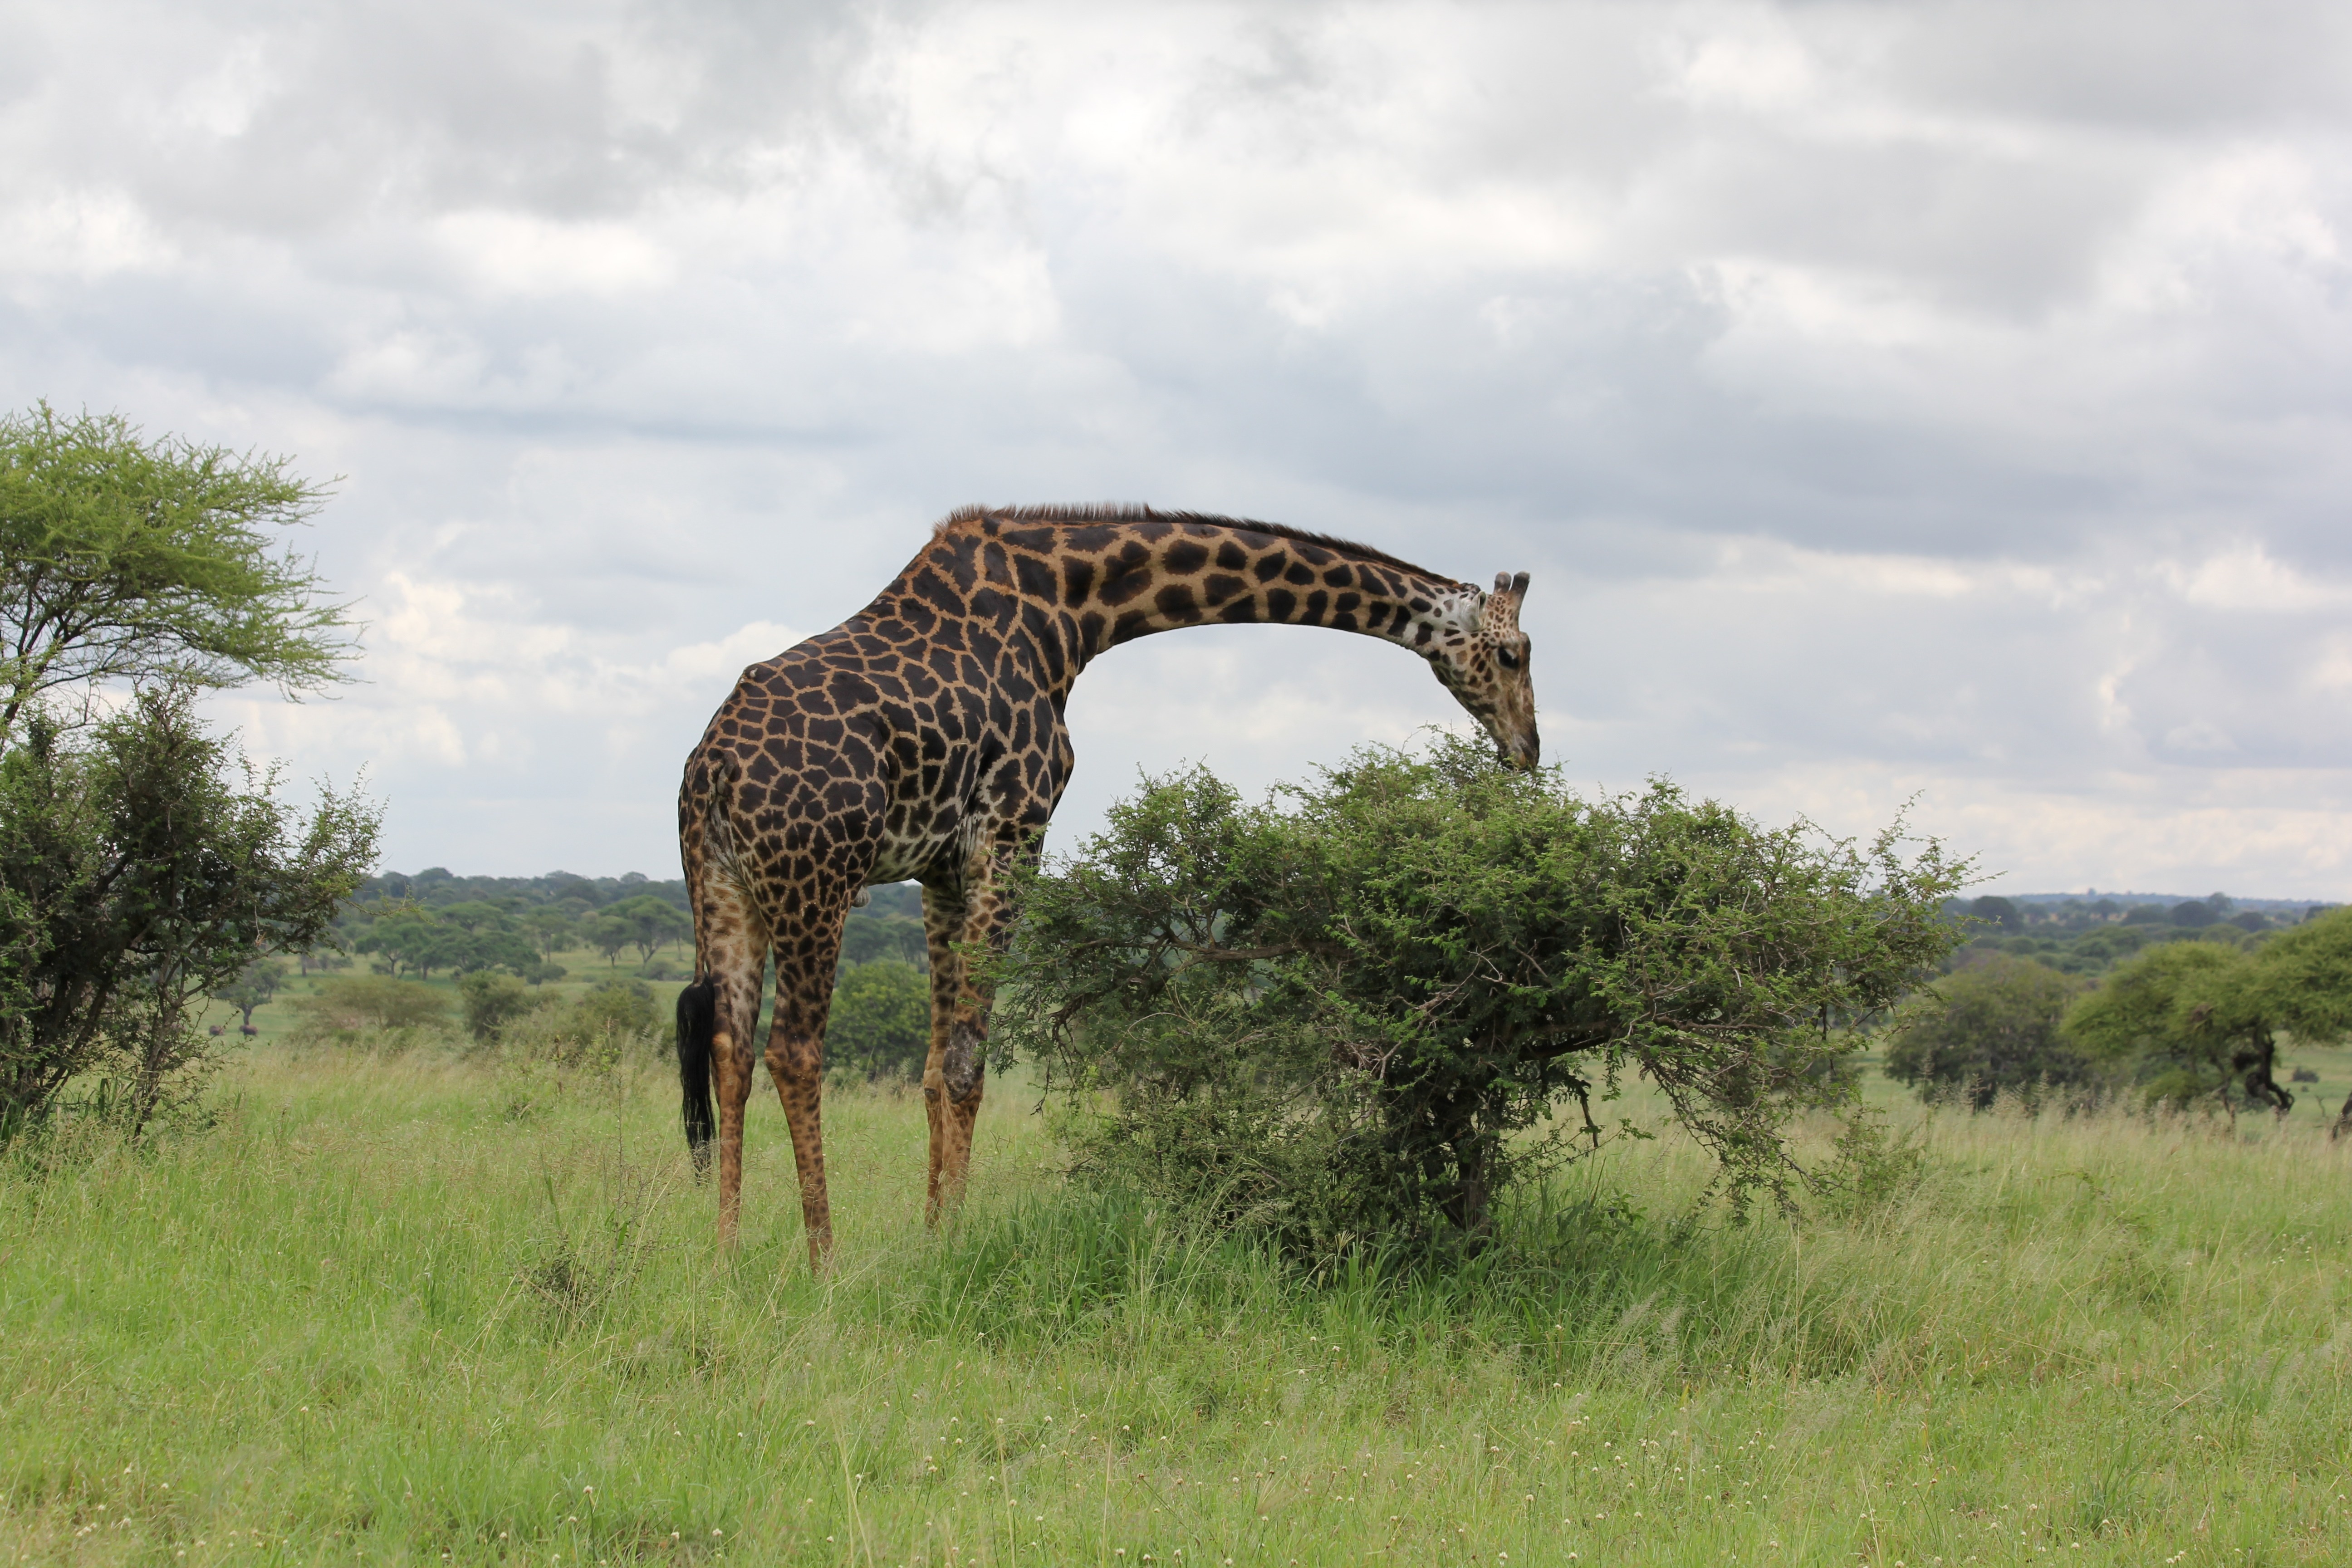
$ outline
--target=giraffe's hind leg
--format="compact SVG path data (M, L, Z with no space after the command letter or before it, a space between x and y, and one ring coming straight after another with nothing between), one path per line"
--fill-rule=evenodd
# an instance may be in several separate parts
M793 1144L812 1269L823 1273L832 1262L833 1244L821 1110L824 1036L849 892L845 888L778 919L776 933L776 1003L765 1058L786 1116Z
M715 1090L719 1198L719 1238L722 1246L734 1243L740 1219L745 1112L754 1077L754 1040L768 948L767 928L749 897L725 879L705 877L697 889L695 918L698 952L697 1009L709 1008L708 1072L710 1088ZM694 1085L687 1085L688 1136L699 1166L708 1165L707 1128L696 1126ZM682 1070L691 1072L691 1058L682 1054ZM681 1033L681 1053L689 1052L688 1040Z

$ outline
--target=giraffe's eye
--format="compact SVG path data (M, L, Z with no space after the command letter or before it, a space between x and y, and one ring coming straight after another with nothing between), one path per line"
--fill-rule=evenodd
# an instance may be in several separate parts
M1519 669L1521 662L1517 653L1508 649L1502 649L1497 652L1497 659L1505 669L1515 670Z

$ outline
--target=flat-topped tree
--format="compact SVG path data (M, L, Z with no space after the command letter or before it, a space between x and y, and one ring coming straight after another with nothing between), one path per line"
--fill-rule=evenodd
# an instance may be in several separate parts
M316 572L273 531L306 521L319 509L326 491L291 473L289 460L145 435L119 415L60 416L46 405L0 418L0 742L10 741L28 708L48 693L114 679L210 688L270 683L291 694L339 682L352 648L347 607L322 599Z
M681 848L694 915L698 979L680 994L678 1028L688 1138L699 1162L718 1140L721 1237L731 1239L739 1219L743 1118L761 1051L753 1040L766 961L776 961L776 1005L763 1056L791 1127L811 1259L822 1268L832 1245L819 1109L824 1030L845 914L867 885L920 881L930 967L931 1029L923 1082L930 1129L929 1212L961 1194L982 1094L989 997L960 949L1002 952L1013 918L1010 871L1033 857L1076 761L1062 713L1074 681L1100 653L1142 636L1210 623L1310 625L1391 640L1420 656L1514 765L1532 769L1539 754L1527 638L1517 624L1528 575L1499 574L1491 592L1429 572L1370 547L1270 523L1139 508L964 509L940 523L924 549L869 605L842 625L747 669L688 760L680 799Z

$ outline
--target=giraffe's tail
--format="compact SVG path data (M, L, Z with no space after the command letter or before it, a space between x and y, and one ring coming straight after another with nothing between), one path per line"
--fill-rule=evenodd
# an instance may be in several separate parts
M707 974L680 990L677 1011L677 1043L682 1089L682 1114L685 1131L698 1177L707 1174L716 1127L711 1085L711 1061L715 1043L718 979Z

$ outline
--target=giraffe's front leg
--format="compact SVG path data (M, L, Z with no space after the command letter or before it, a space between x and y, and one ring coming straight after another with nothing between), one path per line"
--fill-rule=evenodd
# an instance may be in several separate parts
M933 1149L927 1215L935 1224L943 1209L960 1205L966 1184L974 1127L984 1090L986 1002L972 1005L961 1006L950 1024L945 1049L940 1055L936 1079L928 1066L925 1081L927 1105L932 1109Z
M926 886L926 921L933 970L933 1031L924 1078L925 1100L931 1135L926 1215L932 1223L961 1200L967 1182L974 1126L983 1096L987 1025L992 997L955 944L989 952L1001 952L1013 926L1013 866L1034 850L1034 840L1025 838L999 844L976 866L961 900L939 898Z
M929 1137L926 1219L935 1225L940 1213L942 1175L950 1130L947 1065L956 1026L962 984L963 958L954 945L962 940L968 905L961 888L924 884L924 910L931 987L931 1035L922 1082Z

